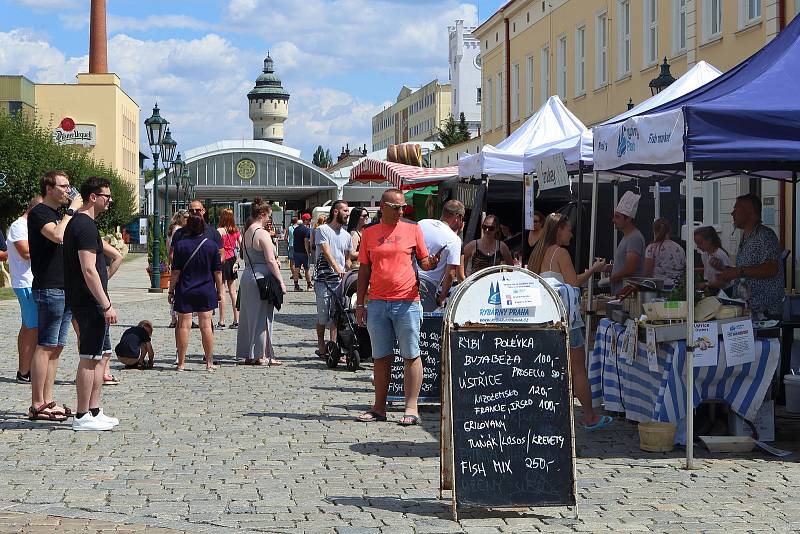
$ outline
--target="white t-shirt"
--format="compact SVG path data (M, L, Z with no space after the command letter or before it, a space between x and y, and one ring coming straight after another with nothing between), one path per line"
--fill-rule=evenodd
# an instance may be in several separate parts
M455 232L443 221L436 219L422 219L418 224L423 233L425 244L431 256L436 255L445 245L448 248L443 252L438 265L434 270L426 271L420 269L419 276L424 279L437 284L443 279L445 270L447 266L456 266L460 265L461 246L462 244L461 240Z
M730 266L731 264L729 256L722 248L718 248L713 254L709 254L705 251L701 251L701 258L704 269L704 278L708 283L712 283L722 271L715 269L710 263L710 259L714 257L718 258L722 263L724 267Z
M8 245L8 256L11 278L12 288L27 288L32 286L33 277L30 260L26 260L21 257L14 243L17 241L28 241L28 232L27 219L20 217L10 227L7 239Z

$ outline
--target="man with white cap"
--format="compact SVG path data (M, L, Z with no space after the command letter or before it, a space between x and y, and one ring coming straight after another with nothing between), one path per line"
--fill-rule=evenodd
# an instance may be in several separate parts
M615 228L623 233L623 237L620 241L615 252L610 278L612 294L617 294L623 287L624 278L641 276L645 254L645 239L633 222L637 212L640 195L627 191L623 195L618 204L612 218Z

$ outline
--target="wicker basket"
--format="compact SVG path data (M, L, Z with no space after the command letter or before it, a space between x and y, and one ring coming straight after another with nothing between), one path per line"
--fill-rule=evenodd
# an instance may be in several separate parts
M650 452L671 452L674 448L674 441L676 430L676 425L672 423L652 421L654 422L642 422L638 424L640 443L640 449Z

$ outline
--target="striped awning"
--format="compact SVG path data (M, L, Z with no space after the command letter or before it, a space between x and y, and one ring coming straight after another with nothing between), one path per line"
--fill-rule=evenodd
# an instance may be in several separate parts
M429 168L412 166L396 163L366 158L350 170L350 181L387 181L401 190L407 190L438 183L442 181L458 177L458 167L454 166L439 168Z

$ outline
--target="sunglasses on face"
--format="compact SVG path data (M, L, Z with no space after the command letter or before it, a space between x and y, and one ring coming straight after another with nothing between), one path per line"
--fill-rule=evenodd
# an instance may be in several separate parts
M496 227L487 225L482 225L482 229L488 232L491 231L496 231Z
M386 206L392 209L398 210L399 209L403 209L408 205L404 203L402 204L386 202Z
M369 216L367 215L369 214L365 213L360 216L361 219L365 219Z
M194 209L189 209L188 211L191 213L200 214L203 212L203 208L196 208Z
M97 196L104 197L108 203L112 202L112 195L110 194L95 193Z

